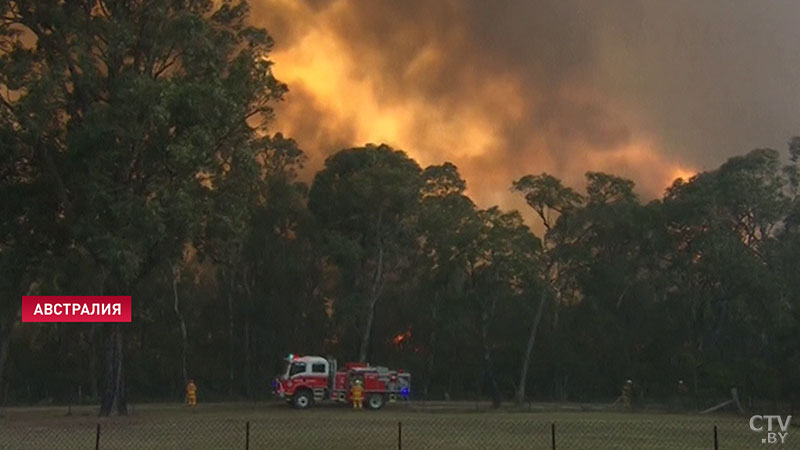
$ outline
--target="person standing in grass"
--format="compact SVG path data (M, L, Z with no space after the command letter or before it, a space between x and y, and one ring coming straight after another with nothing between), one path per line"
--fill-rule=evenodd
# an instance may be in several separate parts
M190 379L186 387L186 392L187 404L191 407L196 406L197 400L196 393L197 395L197 388L193 380Z
M623 405L628 411L631 407L631 404L633 392L633 384L632 380L628 379L623 386L622 393L622 399Z
M353 405L353 410L358 410L362 409L363 395L363 388L361 379L356 379L353 384L351 391L351 398Z

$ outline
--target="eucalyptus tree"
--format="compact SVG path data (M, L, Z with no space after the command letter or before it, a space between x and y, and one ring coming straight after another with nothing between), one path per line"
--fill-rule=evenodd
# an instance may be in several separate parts
M780 273L780 248L791 248L790 239L779 245L779 241L789 236L792 205L790 168L782 167L779 153L769 149L756 149L745 155L731 158L717 169L699 174L687 182L676 182L668 191L663 201L667 228L674 241L671 257L675 283L671 289L677 301L682 301L690 319L686 339L690 342L693 377L698 380L695 389L702 389L702 381L711 391L731 385L743 386L750 392L763 390L757 380L764 377L766 368L774 365L765 363L762 355L770 354L778 343L775 331L783 329L792 309Z
M571 212L582 203L583 199L577 192L563 185L559 179L551 175L544 173L539 175L527 175L512 183L512 190L523 195L528 205L536 212L543 224L545 233L541 242L541 249L539 253L537 266L540 270L538 276L541 281L539 288L539 297L535 313L531 319L527 341L520 365L520 373L515 396L515 403L522 403L525 399L530 364L544 310L548 300L553 298L555 293L565 291L568 278L563 266L559 266L555 253L558 248L558 234L550 232L561 216ZM556 300L555 307L559 307Z
M469 250L477 238L481 228L477 207L465 193L466 183L461 177L456 167L450 163L426 167L422 175L424 180L418 225L419 245L415 261L417 289L418 293L415 304L415 331L425 333L424 340L427 346L427 360L425 364L425 378L423 391L426 395L435 376L440 353L446 355L443 367L450 368L455 356L465 352L463 334L469 323L469 311L466 307L465 288L467 270L470 258ZM449 379L451 370L444 370ZM423 310L427 314L419 314Z
M419 209L422 180L420 167L403 152L385 145L365 147L346 149L334 154L326 160L324 169L315 176L309 195L309 207L320 229L329 263L338 269L341 275L341 295L334 306L343 322L358 330L360 336L357 355L360 362L368 359L376 309L388 284L397 280L398 275L407 265L416 245L416 224Z
M95 268L96 280L81 289L88 294L135 294L138 284L160 260L180 261L186 244L198 230L215 188L228 175L232 164L254 167L267 119L272 115L271 106L287 89L273 77L268 57L273 43L266 31L246 25L248 5L195 0L138 2L99 0L67 1L7 1L0 8L4 24L0 29L3 139L12 153L3 159L3 174L13 170L22 176L4 178L4 188L12 190L29 205L9 212L15 221L32 222L31 228L48 253L56 255L75 254ZM101 412L107 416L115 406L120 413L126 412L123 364L123 326L107 326Z

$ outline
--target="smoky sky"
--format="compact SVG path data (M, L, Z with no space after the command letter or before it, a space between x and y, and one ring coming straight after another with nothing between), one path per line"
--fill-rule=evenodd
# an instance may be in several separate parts
M344 147L382 141L406 151L423 165L452 161L459 167L479 205L521 206L508 190L512 180L528 173L550 172L581 189L585 171L602 170L634 179L643 198L658 197L673 178L716 167L729 157L761 146L785 150L786 142L800 130L800 2L794 0L559 0L499 1L254 0L252 21L267 28L275 40L274 69L277 77L289 85L290 93L278 108L276 127L296 138L311 158L310 167L319 168L327 155Z

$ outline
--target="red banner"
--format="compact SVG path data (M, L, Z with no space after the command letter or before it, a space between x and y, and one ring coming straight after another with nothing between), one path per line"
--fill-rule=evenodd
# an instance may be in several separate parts
M22 322L131 322L131 296L22 296Z

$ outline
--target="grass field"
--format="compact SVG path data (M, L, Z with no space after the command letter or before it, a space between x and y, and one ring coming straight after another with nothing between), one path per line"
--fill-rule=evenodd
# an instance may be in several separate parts
M134 405L131 416L97 419L95 407L73 407L68 417L66 407L10 408L0 410L0 450L52 449L57 450L94 449L97 423L101 425L100 448L106 450L151 449L186 449L209 450L246 448L246 423L250 422L249 449L327 449L398 449L398 422L402 423L402 449L552 449L552 425L555 424L556 449L643 449L714 449L714 425L718 427L719 450L763 448L760 435L749 430L746 418L726 415L710 416L638 413L564 411L544 406L524 411L509 409L491 411L473 404L422 405L414 404L393 404L379 411L353 411L341 406L319 406L311 410L297 411L281 403L247 404L202 404L192 410L180 405ZM800 449L800 429L793 426L782 449Z

